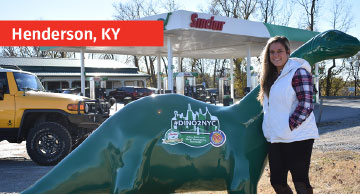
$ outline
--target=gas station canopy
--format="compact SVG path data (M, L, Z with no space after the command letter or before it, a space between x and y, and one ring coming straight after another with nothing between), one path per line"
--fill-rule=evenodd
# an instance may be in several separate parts
M286 36L290 41L292 50L294 50L317 34L319 33L305 30L257 22L202 13L181 10L142 18L140 20L164 20L164 36L171 38L173 56L179 57L194 58L221 59L236 57L243 57L248 56L248 50L250 47L252 56L259 56L267 41L271 37L278 35ZM107 53L128 55L153 56L159 55L168 57L167 38L164 38L164 47L83 47L85 53ZM79 52L81 47L43 47L42 50L50 50Z

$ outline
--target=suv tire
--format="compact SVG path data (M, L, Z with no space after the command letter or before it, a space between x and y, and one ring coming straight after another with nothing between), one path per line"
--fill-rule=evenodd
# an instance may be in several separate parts
M40 165L44 165L48 166L51 165L55 165L63 159L67 155L71 152L72 143L72 139L70 134L67 129L63 126L57 123L53 122L45 122L41 123L30 130L26 140L26 145L27 151L31 159L35 162Z

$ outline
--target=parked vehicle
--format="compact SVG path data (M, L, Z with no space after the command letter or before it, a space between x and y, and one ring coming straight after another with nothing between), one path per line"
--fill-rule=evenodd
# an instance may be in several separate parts
M209 88L207 89L206 90L206 95L207 93L206 100L206 101L212 103L216 104L216 99L217 101L218 95L219 93L217 88Z
M123 87L119 88L115 89L117 90L111 91L109 92L109 96L114 98L118 101L119 101L123 102L125 97L125 92L123 88Z
M163 94L164 93L164 89L160 89L160 91L158 88L148 87L147 89L151 90L152 92L152 94Z
M115 89L117 90L111 91L109 92L109 96L114 98L119 101L124 101L125 98L129 99L130 97L132 101L133 100L136 100L142 97L147 96L153 94L153 92L151 89L145 88L141 88L137 87L125 86L127 87L122 87Z
M68 88L66 89L62 89L62 93L66 94L70 94L79 95L80 97L81 92L81 88ZM87 86L87 88L85 88L85 95L86 97L90 97L90 90Z
M143 97L151 95L154 93L153 90L152 90L148 88L138 88L138 91L139 97Z
M109 112L110 106L108 102L97 100L92 100L85 97L74 95L67 95L59 93L50 93L45 91L40 81L35 74L19 70L0 68L0 141L6 140L10 143L20 143L25 140L28 154L33 161L41 165L54 165L58 163L76 147L109 116Z
M195 94L194 98L201 101L206 101L206 90L204 86L205 85L199 84L197 85L196 86L196 96Z
M105 100L109 102L111 106L115 103L116 103L116 100L113 98L107 95L105 89L101 88L96 88L95 91L95 99L100 99ZM66 89L63 89L61 93L68 94L72 94L80 96L81 94L81 88L70 88ZM90 97L90 88L86 87L88 88L85 88L85 95L86 97Z

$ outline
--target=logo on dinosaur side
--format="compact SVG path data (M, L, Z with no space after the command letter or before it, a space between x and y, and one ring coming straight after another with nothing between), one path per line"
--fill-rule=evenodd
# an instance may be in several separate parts
M215 147L219 147L223 145L226 140L226 136L224 132L220 130L220 125L219 121L217 117L210 114L206 106L205 114L201 110L193 112L189 103L186 115L175 110L174 112L174 116L171 121L171 129L167 130L163 139L163 144L175 145L181 143L191 147L198 148L206 146L210 144Z

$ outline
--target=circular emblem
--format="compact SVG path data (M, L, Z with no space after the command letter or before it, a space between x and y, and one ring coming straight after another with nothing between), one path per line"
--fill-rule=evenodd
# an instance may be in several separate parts
M218 147L222 146L225 142L226 141L226 137L224 133L222 131L218 130L219 131L213 131L210 135L210 142L214 147Z
M165 135L165 138L163 139L163 143L173 145L175 145L182 142L181 135L179 132L171 130L168 130Z

